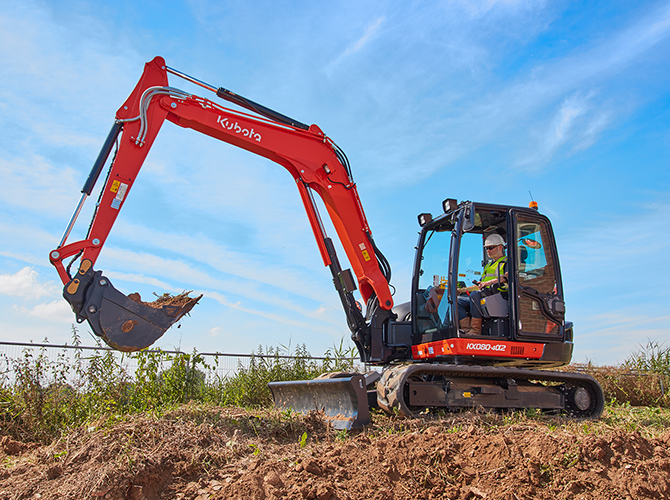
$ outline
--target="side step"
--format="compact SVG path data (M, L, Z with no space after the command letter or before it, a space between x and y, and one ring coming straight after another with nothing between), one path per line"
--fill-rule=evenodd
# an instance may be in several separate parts
M325 377L312 380L289 381L283 382L272 382L268 384L272 392L274 401L276 407L283 410L290 410L300 413L307 413L315 410L324 412L326 418L334 428L340 430L344 429L348 430L362 427L370 423L370 417L367 386L372 384L378 380L380 376L376 371L365 375L360 374L342 373L329 374Z
M87 321L96 335L100 337L111 347L119 351L130 352L141 350L151 345L163 335L168 328L191 310L202 296L188 299L185 303L177 305L159 305L152 307L119 292L107 277L103 276L101 271L94 271L90 260L83 260L77 274L64 288L63 296L70 304L79 323Z

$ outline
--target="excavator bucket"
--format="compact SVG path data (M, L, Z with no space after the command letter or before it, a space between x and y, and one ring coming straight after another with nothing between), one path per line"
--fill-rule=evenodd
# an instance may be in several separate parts
M94 271L90 261L84 259L76 276L65 286L63 295L70 304L79 322L87 320L94 333L99 336L112 348L126 352L138 351L152 345L168 328L191 310L202 296L194 298L181 296L182 300L178 303L161 305L159 301L149 304L141 302L137 293L127 296L118 291L107 277L103 276L101 271Z
M275 406L280 409L285 410L289 409L298 413L307 413L311 411L323 411L326 418L334 428L340 430L344 429L348 430L358 428L370 423L366 377L360 374L348 374L344 377L280 382L272 382L268 384L272 392Z

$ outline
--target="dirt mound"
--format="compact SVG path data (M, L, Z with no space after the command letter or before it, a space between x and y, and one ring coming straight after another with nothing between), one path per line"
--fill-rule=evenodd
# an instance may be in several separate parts
M116 422L104 421L76 430L49 446L20 443L5 436L0 441L0 457L4 466L0 474L0 499L44 498L159 499L271 499L280 498L329 500L360 499L581 499L670 499L670 432L658 433L654 436L599 425L567 423L556 419L534 419L468 414L421 420L392 419L375 413L371 426L351 433L330 430L318 414L304 416L274 412L251 412L238 409L187 406L158 417L138 414Z

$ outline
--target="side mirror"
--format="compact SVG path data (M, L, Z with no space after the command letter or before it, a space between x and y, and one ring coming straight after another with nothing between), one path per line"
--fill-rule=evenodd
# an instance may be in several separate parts
M463 232L468 232L475 228L475 210L474 205L475 204L471 203L466 206L463 216Z

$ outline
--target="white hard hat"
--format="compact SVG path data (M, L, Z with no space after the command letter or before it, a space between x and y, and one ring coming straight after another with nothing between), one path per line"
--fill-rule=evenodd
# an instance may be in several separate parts
M503 238L499 234L493 233L495 234L490 234L486 239L484 245L486 247L490 246L505 245L505 242Z

